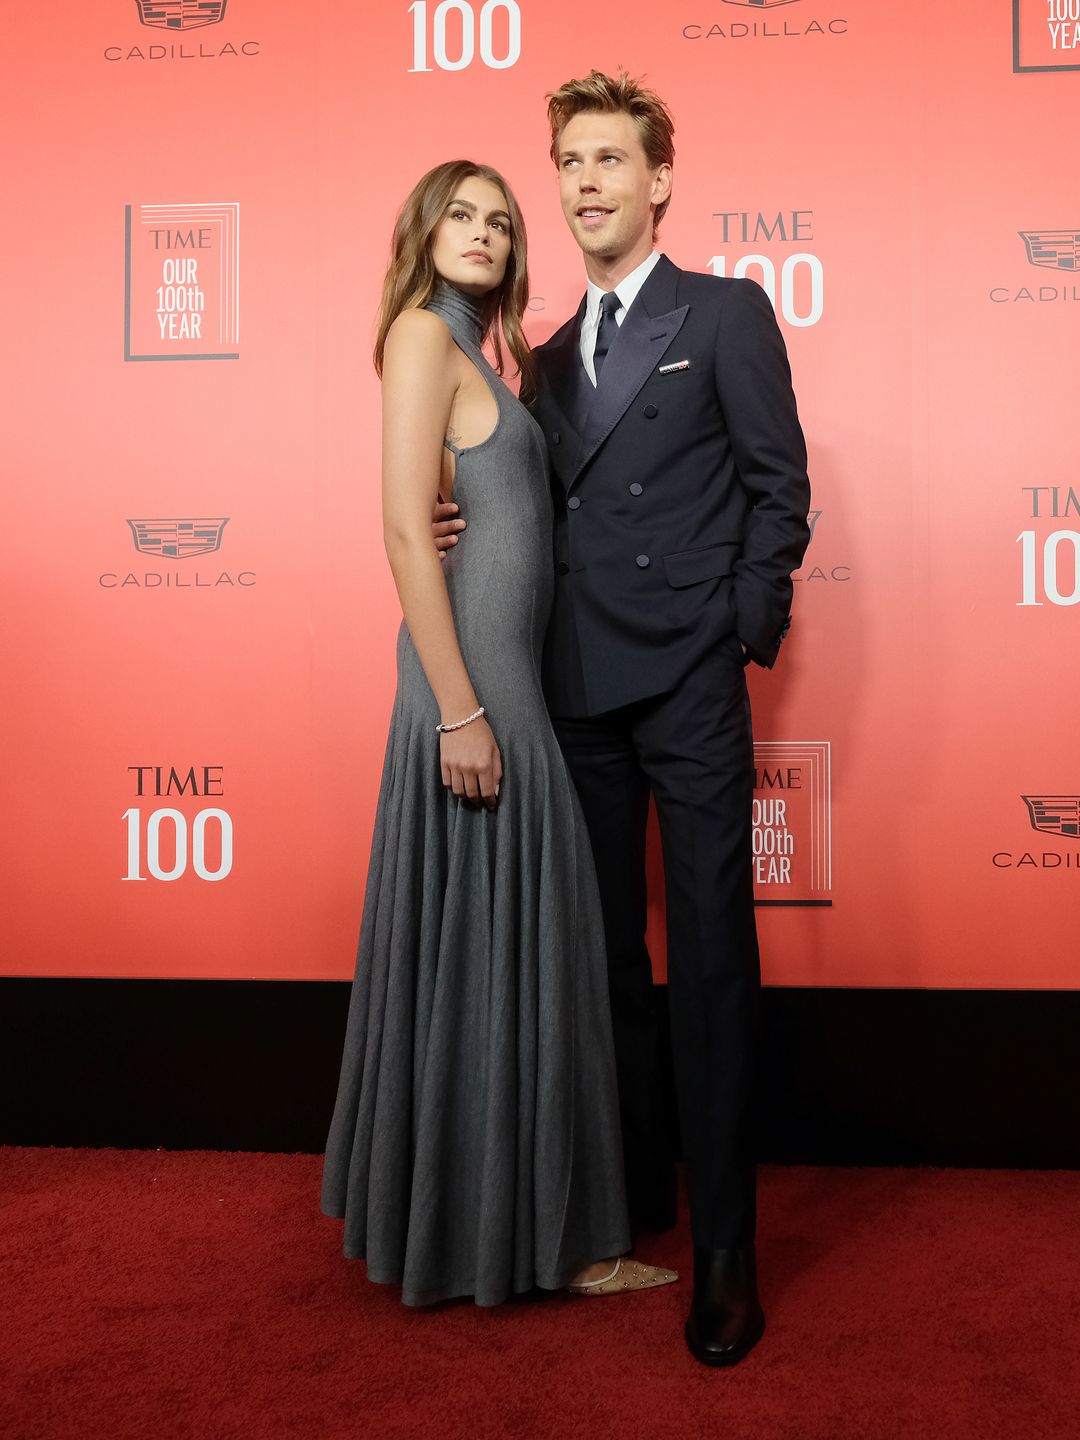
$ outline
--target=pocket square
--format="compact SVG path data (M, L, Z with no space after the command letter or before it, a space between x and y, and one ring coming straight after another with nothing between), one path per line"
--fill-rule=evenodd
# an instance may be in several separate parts
M684 359L679 361L659 366L659 374L666 374L674 372L689 370L690 366L690 359Z

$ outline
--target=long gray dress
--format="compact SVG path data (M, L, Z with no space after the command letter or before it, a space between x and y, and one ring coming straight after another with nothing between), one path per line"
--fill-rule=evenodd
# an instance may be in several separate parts
M540 654L552 598L551 506L544 441L538 426L481 353L479 306L442 281L428 307L446 321L459 348L486 378L498 405L497 427L485 442L456 452L455 496L469 525L443 567L463 658L500 748L504 770L497 811L469 809L441 781L435 700L405 625L397 638L398 685L383 771L338 1095L326 1151L321 1209L345 1220L344 1254L366 1259L370 1280L402 1283L404 1303L418 1305L467 1294L485 1306L536 1286L557 1289L585 1264L629 1249L601 911L587 832L540 690Z

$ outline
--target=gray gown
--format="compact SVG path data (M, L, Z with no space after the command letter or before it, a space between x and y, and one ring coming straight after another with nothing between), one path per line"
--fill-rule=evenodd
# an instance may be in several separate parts
M629 1249L601 910L585 824L542 697L539 660L553 592L552 513L544 439L536 423L480 352L480 309L471 298L441 282L428 307L446 321L458 346L486 379L498 404L496 429L483 443L457 451L454 494L469 525L443 567L463 658L501 751L504 773L496 812L467 807L441 784L435 700L405 625L397 638L398 681L381 784L338 1094L325 1155L322 1210L344 1220L345 1256L365 1259L370 1280L401 1283L404 1303L418 1305L467 1294L485 1306L536 1286L557 1289L585 1264Z

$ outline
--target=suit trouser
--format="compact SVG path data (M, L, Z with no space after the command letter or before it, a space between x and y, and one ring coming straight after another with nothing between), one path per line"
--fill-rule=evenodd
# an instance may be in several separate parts
M669 1008L674 1072L695 1245L725 1249L752 1239L755 1222L755 1178L751 1112L760 983L752 883L753 749L749 701L738 641L725 638L674 690L592 718L554 718L556 731L582 803L594 852L604 916L628 1192L632 1216L650 1208L650 1180L671 1164L661 1105L657 1019L646 943L645 842L649 791L655 799L662 840L666 888Z

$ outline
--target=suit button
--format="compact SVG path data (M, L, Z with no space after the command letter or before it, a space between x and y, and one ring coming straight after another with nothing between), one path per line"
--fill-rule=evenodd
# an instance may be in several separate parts
M643 408L643 413L646 418L654 418L658 415L658 410L656 406L652 404L648 404Z
M580 498L576 496L571 496L567 502L567 508L570 510L576 510L580 508L582 502Z
M650 558L646 555L638 555L636 558L636 563L638 567L643 569L648 567L650 564Z
M561 440L561 436L559 431L553 431L551 435L551 439L553 444L558 445Z
M560 575L565 575L569 573L570 567L567 562L559 562L557 566L557 570Z
M639 496L643 494L643 487L639 482L630 483L629 489L629 493L635 496Z

